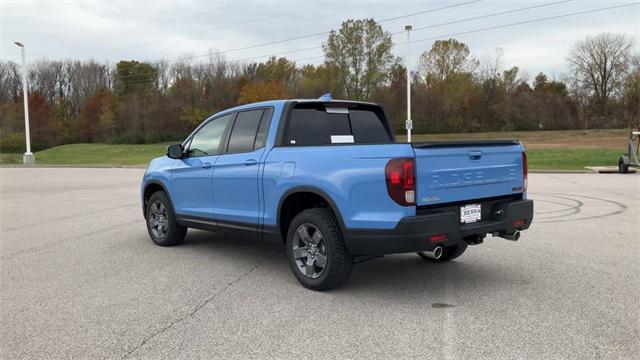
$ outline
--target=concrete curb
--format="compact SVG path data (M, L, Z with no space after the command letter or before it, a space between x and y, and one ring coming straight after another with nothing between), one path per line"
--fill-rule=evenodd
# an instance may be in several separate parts
M533 170L529 169L527 173L536 173L543 174L547 173L554 174L593 174L597 173L597 172L590 170Z

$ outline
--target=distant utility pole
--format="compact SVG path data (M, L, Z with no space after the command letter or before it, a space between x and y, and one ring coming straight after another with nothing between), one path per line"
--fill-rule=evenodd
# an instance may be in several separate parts
M26 58L24 46L21 42L16 42L13 43L21 48L22 62L22 75L23 91L24 111L25 127L26 147L26 151L23 157L23 164L28 165L35 164L35 155L31 152L30 139L29 115L28 104L28 94L27 75Z
M406 59L405 63L406 69L406 77L407 99L407 118L406 122L407 138L407 142L411 142L412 121L411 118L411 79L410 62L409 58L410 54L410 32L412 29L412 25L406 25L405 29L407 32L407 38Z

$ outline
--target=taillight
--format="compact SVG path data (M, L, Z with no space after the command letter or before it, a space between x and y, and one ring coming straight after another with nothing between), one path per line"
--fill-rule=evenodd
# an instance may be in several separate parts
M523 150L522 155L523 175L523 180L524 182L523 187L523 191L526 192L527 191L528 179L528 170L527 157L525 152Z
M398 204L405 206L415 205L415 173L414 158L399 158L389 160L385 168L385 173L387 189L390 197Z

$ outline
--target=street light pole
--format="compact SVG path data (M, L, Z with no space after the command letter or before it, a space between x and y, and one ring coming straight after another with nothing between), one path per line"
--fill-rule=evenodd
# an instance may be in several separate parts
M28 106L28 94L27 75L26 58L24 46L21 42L14 42L17 46L21 48L22 64L22 77L23 89L24 111L25 127L26 147L26 151L23 157L23 162L25 165L34 164L35 162L35 155L31 152L30 139L29 115Z
M411 142L412 121L411 116L411 79L410 62L409 58L410 54L410 32L412 29L412 25L408 25L404 27L407 32L407 38L406 59L405 63L406 69L406 78L407 100L407 118L406 122L407 138L407 142Z

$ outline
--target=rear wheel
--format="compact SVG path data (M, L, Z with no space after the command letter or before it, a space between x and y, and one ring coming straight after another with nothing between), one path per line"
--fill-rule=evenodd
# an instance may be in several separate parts
M444 247L442 250L442 255L437 259L432 258L425 254L425 252L418 252L417 254L422 258L427 261L436 263L447 262L455 259L461 256L466 250L469 245L465 242L460 243L462 244L457 245Z
M622 156L619 160L618 167L618 172L621 173L628 173L629 169L629 164L626 164Z
M162 246L172 246L181 243L184 239L187 231L186 227L181 226L176 223L175 218L171 204L168 198L164 192L159 191L152 194L147 202L146 217L147 228L152 241L156 244Z
M352 269L353 259L348 253L344 243L340 229L333 213L327 209L321 208L314 208L300 212L291 222L287 236L287 253L290 266L298 281L308 288L315 290L328 290L342 285L349 277Z

